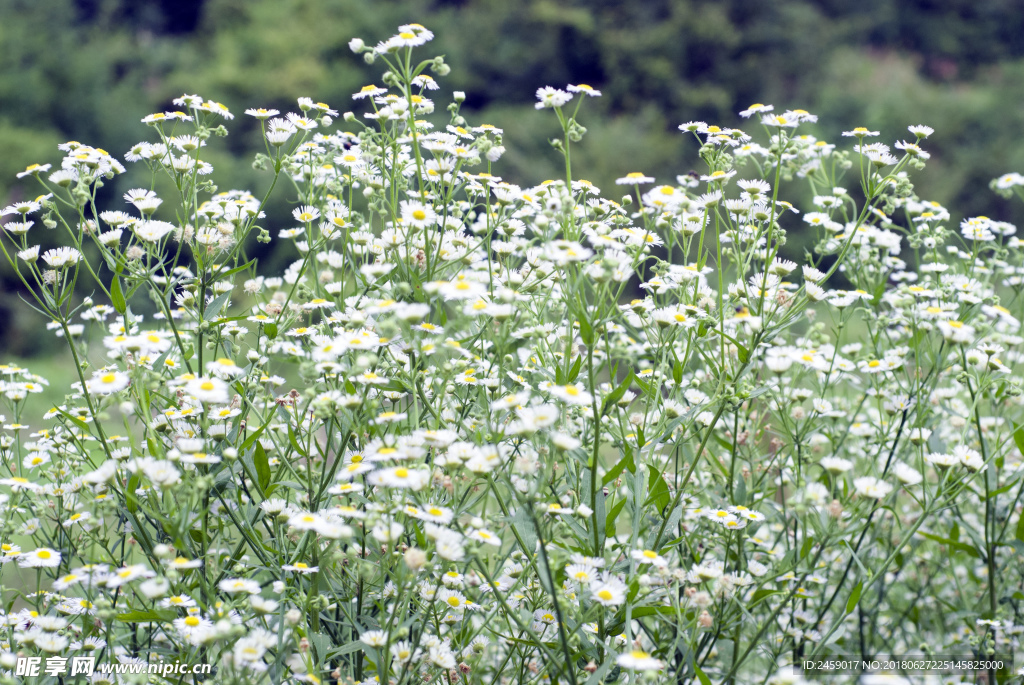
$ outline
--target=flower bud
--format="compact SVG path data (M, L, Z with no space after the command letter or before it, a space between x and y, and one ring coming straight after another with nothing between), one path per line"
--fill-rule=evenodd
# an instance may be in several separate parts
M405 553L403 558L407 566L414 572L418 571L427 563L427 556L424 551L415 547L410 547Z

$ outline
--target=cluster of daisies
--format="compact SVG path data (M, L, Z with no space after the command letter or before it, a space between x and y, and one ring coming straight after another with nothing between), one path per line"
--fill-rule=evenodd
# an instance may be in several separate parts
M1024 266L1014 225L986 217L955 219L941 204L916 197L908 173L927 161L925 125L890 147L865 127L843 133L856 142L845 149L805 132L816 116L757 104L738 114L760 123L759 133L700 122L683 123L708 169L663 183L639 171L624 172L617 201L572 174L569 149L582 141L581 104L601 91L584 83L538 90L536 108L562 125L567 177L525 187L494 173L505 150L502 129L466 122L459 91L441 118L431 97L448 68L441 59L411 59L432 33L412 23L372 48L356 38L349 47L387 72L353 96L354 113L301 97L296 112L249 108L265 144L254 165L298 194L290 217L267 216L264 197L211 187L212 165L200 156L234 117L225 105L190 94L143 120L153 134L123 156L126 162L171 179L181 197L129 189L119 207L96 208L96 187L126 168L102 149L67 142L59 171L37 163L18 176L42 184L40 197L3 208L2 250L54 333L67 341L77 366L59 379L45 379L15 364L0 365L0 546L0 668L14 670L17 656L97 656L101 662L209 661L215 682L752 682L810 655L910 652L922 644L967 657L1017 649L1023 624L1012 589L1021 583L1021 386ZM253 240L272 244L290 260L280 274L265 274L246 252ZM779 198L789 177L812 188L805 208ZM41 249L37 221L67 237L65 246ZM992 186L1012 194L1024 181L1009 173ZM46 408L33 395L64 398ZM774 681L799 681L789 669Z

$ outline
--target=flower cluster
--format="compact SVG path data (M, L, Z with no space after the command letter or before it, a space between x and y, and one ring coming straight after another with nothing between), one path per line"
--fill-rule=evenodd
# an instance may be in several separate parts
M910 126L914 142L866 142L880 133L856 127L848 150L806 132L815 115L758 104L738 114L761 123L759 133L697 122L683 124L707 170L665 182L625 169L617 200L573 174L570 151L587 133L577 119L584 101L602 94L588 84L538 90L536 108L559 121L566 177L526 187L495 175L505 149L502 129L467 123L458 91L440 118L432 98L448 68L442 59L413 60L432 32L413 23L373 48L354 38L351 49L387 71L352 97L359 115L300 97L296 112L251 108L264 144L253 165L298 194L291 217L266 216L266 196L216 189L204 151L235 117L220 103L184 94L171 110L144 118L152 134L123 157L170 182L171 193L132 189L112 208L97 207L97 188L126 169L102 149L68 142L58 171L34 164L18 175L42 184L42 196L3 209L2 252L75 360L63 403L41 409L32 397L52 382L15 365L0 366L0 393L10 414L0 421L0 583L4 608L0 668L13 669L16 655L97 655L104 663L208 660L222 683L347 682L759 682L799 656L914 651L999 655L1018 647L1022 485L1021 326L1024 261L1013 225L982 216L955 221L943 205L916 197L909 172L924 165L929 127ZM282 273L264 273L245 250L255 240L272 244L290 260ZM68 245L42 251L36 222L64 231ZM789 185L810 187L800 207L779 197ZM1024 187L1019 174L995 180L1000 193Z

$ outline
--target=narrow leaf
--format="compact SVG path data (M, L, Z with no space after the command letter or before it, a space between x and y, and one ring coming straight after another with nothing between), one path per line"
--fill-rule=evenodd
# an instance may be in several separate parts
M853 612L859 602L863 588L863 582L859 582L854 588L846 604L846 614L849 614Z
M123 315L126 311L127 305L120 283L120 278L116 273L112 281L110 292L112 304L115 309L119 314Z
M632 474L635 470L635 465L633 459L633 454L630 448L624 457L608 472L602 477L602 485L606 485L616 479L624 470L628 469Z
M610 538L610 537L614 536L616 531L615 522L627 501L624 497L613 506L608 515L605 522L605 536Z
M583 355L578 355L576 361L571 368L568 375L567 379L570 383L574 382L579 375L583 359Z
M204 321L210 321L217 317L220 311L227 302L230 296L230 293L225 293L214 298L207 307L203 317Z
M131 476L126 486L125 492L127 508L131 513L135 513L138 508L138 501L135 493L139 486L141 479L140 473L136 473Z
M254 462L257 474L257 484L261 492L265 492L270 484L272 476L268 457L262 444L257 442L254 454Z
M610 407L616 403L625 395L635 378L632 369L630 369L624 381L610 393L605 398L602 409L602 415L606 414Z

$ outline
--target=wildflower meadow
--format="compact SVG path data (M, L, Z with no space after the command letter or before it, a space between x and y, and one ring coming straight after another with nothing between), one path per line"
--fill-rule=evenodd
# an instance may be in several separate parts
M445 59L422 54L433 33L413 23L379 44L349 43L376 76L345 107L301 97L294 112L249 108L261 127L253 167L272 180L267 193L220 188L205 149L222 145L236 115L218 102L187 94L135 125L146 140L117 155L78 141L62 144L60 161L38 160L18 175L41 194L3 209L0 248L49 335L63 338L73 363L46 378L16 364L0 365L0 683L563 683L1021 683L1020 641L1024 626L1024 416L1021 394L1024 259L1015 226L982 216L966 217L914 192L914 173L928 164L930 127L911 121L901 132L854 128L832 142L817 138L815 114L757 103L741 113L744 130L691 120L678 128L693 144L675 179L656 179L622 161L622 177L601 192L572 161L586 141L587 103L602 93L584 83L539 89L535 107L561 127L549 153L564 160L564 174L531 188L502 180L503 130L462 115L463 92L444 94ZM105 203L101 191L127 164L152 182ZM256 243L288 256L284 271L270 274L251 254ZM1024 176L1011 172L991 182L993 193L1024 198ZM287 194L294 212L285 224L263 212L272 194ZM37 395L55 390L64 402L48 407Z

